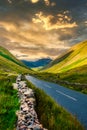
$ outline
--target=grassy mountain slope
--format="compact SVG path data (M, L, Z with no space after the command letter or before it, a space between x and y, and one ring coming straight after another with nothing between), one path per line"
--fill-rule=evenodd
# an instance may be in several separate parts
M74 68L80 67L86 65L87 63L87 41L83 41L85 42L82 42L72 47L68 52L63 55L62 55L58 58L52 62L47 66L46 67L45 69L47 69L44 71L54 73L58 73L65 72Z
M17 95L17 91L13 89L12 84L14 82L15 82L17 74L20 73L32 73L32 71L26 67L23 63L15 58L9 51L2 47L0 47L0 130L13 130L15 126L17 119L15 112L16 114L16 112L19 108L19 103Z
M24 72L28 72L32 71L30 70L20 61L15 58L9 51L2 47L0 47L0 73L8 72L6 73L12 72L10 73L15 72L16 73L17 72L19 73L22 72L20 73Z
M64 80L68 80L69 82L73 82L74 84L74 82L83 84L87 84L87 65L83 65L83 66L78 67L70 70L66 72L60 74L61 79Z
M79 91L83 93L87 94L87 65L83 65L83 66L72 69L62 73L51 73L45 72L41 73L41 72L34 75L37 77L41 79L45 79L44 80L53 82L69 88L74 90Z
M80 43L79 43L71 48L71 49L67 51L68 52L64 54L59 57L55 60L53 61L44 68L44 70L39 72L39 74L37 74L37 78L38 77L45 80L54 82L70 88L84 93L87 93L87 41L85 41Z
M33 72L29 69L27 69L25 65L18 60L5 49L1 47L0 48L0 130L15 130L16 128L16 124L17 118L15 113L19 108L20 104L18 100L17 93L17 91L13 89L12 84L16 79L16 77L14 73L31 73ZM55 103L50 97L46 96L42 90L40 90L34 87L29 83L29 87L34 88L35 91L37 95L37 111L39 112L40 120L43 122L44 126L49 126L47 127L51 130L60 129L71 129L80 130L84 130L83 126L78 122L76 118L71 115L62 108ZM42 109L45 107L47 109ZM13 74L10 74L11 73ZM56 116L57 115L59 116ZM51 120L48 120L49 119Z

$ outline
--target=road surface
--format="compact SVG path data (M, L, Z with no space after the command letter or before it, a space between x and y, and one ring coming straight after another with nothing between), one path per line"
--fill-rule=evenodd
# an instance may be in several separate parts
M31 82L37 87L42 89L49 95L57 102L72 114L76 116L78 119L83 125L86 129L87 130L87 95L77 92L73 90L71 90L62 86L60 86L60 85L49 82L48 82L41 80L38 79L32 76L26 76L27 80L29 80Z

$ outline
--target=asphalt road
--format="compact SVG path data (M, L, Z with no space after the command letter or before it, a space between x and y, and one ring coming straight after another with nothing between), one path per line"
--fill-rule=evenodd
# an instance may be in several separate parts
M31 76L26 76L27 79L31 82L37 87L42 89L49 95L57 102L72 114L76 116L78 119L83 125L86 129L87 130L87 95L74 91L64 87L57 84L51 83L52 82L48 82L41 80L40 80Z

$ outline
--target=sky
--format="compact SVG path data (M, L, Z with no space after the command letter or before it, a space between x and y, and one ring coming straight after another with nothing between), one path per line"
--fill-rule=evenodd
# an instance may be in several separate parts
M54 59L67 50L75 44L76 44L87 39L87 0L0 0L0 46L2 46L6 48L19 59L32 60L36 60L36 59L49 57Z

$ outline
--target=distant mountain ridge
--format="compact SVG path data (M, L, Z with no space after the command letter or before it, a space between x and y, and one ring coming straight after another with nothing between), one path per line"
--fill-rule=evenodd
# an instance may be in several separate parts
M51 62L53 60L49 58L42 58L44 59L40 59L36 61L30 61L22 60L23 63L27 66L31 68L39 67L44 66Z
M86 65L87 65L87 41L85 41L80 43L79 43L75 45L64 54L63 54L59 57L51 62L46 66L44 67L43 71L54 73L58 73L65 72L72 69Z

